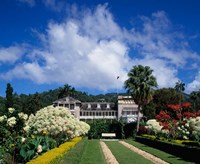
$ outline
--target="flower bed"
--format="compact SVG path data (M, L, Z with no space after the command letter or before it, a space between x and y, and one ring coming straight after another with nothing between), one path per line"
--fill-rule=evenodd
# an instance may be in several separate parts
M55 148L43 154L37 158L32 160L26 164L41 164L41 163L45 164L49 164L51 161L56 159L57 158L62 157L63 154L68 151L73 147L80 141L81 141L82 138L80 137L76 137L78 138L75 138L68 142L66 142L63 144L62 144L57 148Z

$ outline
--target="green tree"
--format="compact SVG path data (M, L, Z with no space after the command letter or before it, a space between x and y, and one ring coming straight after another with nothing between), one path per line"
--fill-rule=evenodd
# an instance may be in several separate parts
M133 98L133 99L138 106L137 126L137 131L138 133L140 120L139 115L141 108L142 107L146 104L147 104L152 100L153 90L157 85L156 79L152 74L153 70L148 66L147 66L137 65L139 66L135 66L129 71L128 75L128 79L125 81L124 86L126 88Z
M70 86L71 85L65 84L63 88L61 89L59 94L58 97L59 98L61 98L69 96L73 96L74 97L76 92L75 88Z
M175 88L177 92L183 93L182 94L182 96L185 89L185 83L183 83L183 82L179 80L180 81L176 82ZM182 98L180 101L180 105L182 102Z
M172 104L179 104L182 98L182 100L184 99L182 94L181 93L176 91L176 89L172 88L162 88L157 90L156 90L153 96L153 100L152 100L155 105L156 110L156 114L160 114L158 113L162 110L167 111L165 110L169 110L168 109L167 105Z
M7 84L6 93L6 98L5 105L6 109L11 108L9 107L13 107L13 89L10 83Z
M41 110L40 96L37 92L36 94L30 95L29 96L26 101L27 102L24 102L23 112L29 115L31 114L35 114L40 108Z
M196 112L197 109L200 109L200 91L194 91L190 93L190 98L193 104L193 108Z

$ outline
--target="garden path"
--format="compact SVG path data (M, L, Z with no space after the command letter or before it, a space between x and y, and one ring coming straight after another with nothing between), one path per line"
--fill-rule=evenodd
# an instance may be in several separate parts
M157 157L153 155L142 150L137 148L134 146L123 141L119 141L119 143L120 143L126 147L137 153L147 159L151 161L156 164L169 164L165 161L164 161Z

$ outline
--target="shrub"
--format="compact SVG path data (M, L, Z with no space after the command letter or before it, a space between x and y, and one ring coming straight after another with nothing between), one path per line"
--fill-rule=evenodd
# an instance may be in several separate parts
M28 164L34 164L49 163L52 161L56 162L56 161L60 156L61 158L63 154L68 151L73 147L83 138L80 137L76 137L78 138L75 138L71 141L70 142L66 142L58 147L59 148L55 148L47 152L35 159L27 163Z
M47 107L40 109L42 110L37 111L35 115L31 115L26 123L26 127L24 128L27 132L28 131L33 128L33 133L38 135L45 134L52 137L56 139L63 139L63 142L71 138L72 138L86 134L90 128L91 127L87 124L78 120L78 119L73 116L69 110L63 107L57 107L49 106Z

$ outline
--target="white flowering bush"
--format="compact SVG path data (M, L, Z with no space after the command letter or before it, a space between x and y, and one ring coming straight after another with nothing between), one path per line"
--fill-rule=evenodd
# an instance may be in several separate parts
M144 127L146 127L146 130L147 128L150 132L155 134L160 133L164 133L164 134L169 132L166 130L162 130L163 126L162 127L158 121L155 120L157 119L151 119L149 120L148 120L146 124L148 124Z
M200 116L195 118L190 118L188 122L189 122L189 126L190 126L192 130L192 134L193 138L194 138L199 141L200 139Z
M28 132L31 129L33 129L33 133L36 134L45 134L50 136L54 138L61 135L66 135L70 138L73 138L79 136L84 135L88 132L90 128L88 124L85 123L80 121L71 114L69 110L64 107L57 107L50 106L46 107L41 109L42 110L37 111L35 115L30 115L25 127L24 126L24 130Z
M16 123L16 118L15 117L11 117L7 119L7 123L10 127L14 127Z

